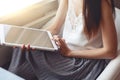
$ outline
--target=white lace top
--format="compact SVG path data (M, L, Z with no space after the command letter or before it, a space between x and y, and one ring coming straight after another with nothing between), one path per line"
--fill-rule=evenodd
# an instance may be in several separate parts
M75 13L75 11L73 7L74 4L73 4L72 0L68 0L68 10L66 18L64 27L63 32L63 37L68 45L68 47L74 50L79 49L94 48L101 47L102 45L102 43L101 34L99 34L93 39L89 41L88 41L83 31L83 17L82 13L77 16Z

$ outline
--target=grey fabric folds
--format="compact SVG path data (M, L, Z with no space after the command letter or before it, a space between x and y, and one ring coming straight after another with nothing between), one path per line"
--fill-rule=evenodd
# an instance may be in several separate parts
M59 51L54 52L46 51L34 50L29 51L25 50L21 50L20 48L16 48L14 51L11 64L9 70L10 71L24 78L26 78L26 80L95 80L104 69L105 68L109 61L107 63L106 60L97 60L93 59L93 60L77 58L70 58L62 56L59 52Z
M32 68L27 59L26 54L29 53L25 50L20 49L22 48L14 48L14 49L11 62L9 69L10 72L15 73L15 74L24 78L27 80L37 80L37 79L34 73Z

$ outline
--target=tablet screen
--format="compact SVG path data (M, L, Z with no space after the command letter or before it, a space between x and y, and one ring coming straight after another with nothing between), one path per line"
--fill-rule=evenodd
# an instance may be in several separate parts
M15 45L20 46L24 44L26 45L29 44L31 45L31 47L42 49L46 49L50 50L50 49L52 50L53 49L54 51L55 47L56 49L55 44L51 39L52 36L51 35L48 31L36 29L27 28L11 26L4 26L4 43L10 45Z

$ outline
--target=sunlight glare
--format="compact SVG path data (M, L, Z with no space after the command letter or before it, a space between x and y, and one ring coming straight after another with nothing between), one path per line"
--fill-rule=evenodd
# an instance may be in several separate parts
M0 0L0 17L4 16L11 13L15 12L24 8L35 3L42 1L43 0Z

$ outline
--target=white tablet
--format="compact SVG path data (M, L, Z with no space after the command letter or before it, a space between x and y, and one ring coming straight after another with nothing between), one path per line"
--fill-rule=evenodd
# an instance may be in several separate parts
M45 30L36 29L23 27L16 26L10 25L0 24L0 37L1 45L12 46L22 46L23 44L28 45L29 43L31 47L34 48L43 50L54 51L58 49L56 44L55 43L52 39L52 36L50 32Z

